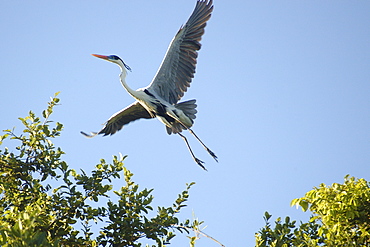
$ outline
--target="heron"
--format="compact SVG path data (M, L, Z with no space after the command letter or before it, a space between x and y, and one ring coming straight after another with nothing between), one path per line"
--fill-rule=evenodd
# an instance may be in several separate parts
M182 133L183 129L189 131L218 163L217 155L209 149L194 132L191 128L196 117L197 109L196 99L180 102L179 101L187 90L194 76L197 61L198 53L201 47L200 41L204 32L206 22L210 19L213 8L213 0L197 0L195 8L185 25L181 26L177 33L172 40L170 44L159 68L151 83L146 87L134 90L129 87L126 82L127 71L131 71L131 69L121 58L116 55L105 55L91 54L96 57L116 64L121 68L120 81L125 90L136 100L132 104L111 116L100 131L89 134L81 131L81 133L87 137L93 137L100 134L104 136L112 135L123 128L123 126L135 120L156 118L164 124L169 135L173 134L177 134L184 140L193 159L197 164L205 170L204 162L195 156L186 137Z

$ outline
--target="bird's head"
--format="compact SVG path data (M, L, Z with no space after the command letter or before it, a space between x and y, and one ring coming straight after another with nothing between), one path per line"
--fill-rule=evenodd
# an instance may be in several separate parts
M122 59L115 55L111 55L107 56L104 55L92 54L94 56L108 61L111 62L118 64L120 67L125 68L130 71L131 71L131 69L127 64L126 65Z

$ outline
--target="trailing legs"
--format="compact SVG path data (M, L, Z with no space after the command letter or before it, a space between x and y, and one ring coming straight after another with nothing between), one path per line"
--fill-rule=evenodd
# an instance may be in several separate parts
M207 171L207 170L203 164L204 162L197 158L195 156L190 146L186 137L180 133L176 133L181 137L182 137L186 144L191 155L195 162L205 170Z

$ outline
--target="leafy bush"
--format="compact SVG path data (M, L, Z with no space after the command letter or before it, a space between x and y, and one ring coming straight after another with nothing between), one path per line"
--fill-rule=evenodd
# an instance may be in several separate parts
M55 147L52 140L60 135L64 125L58 122L48 120L58 102L57 93L48 104L47 109L42 112L42 117L37 117L31 110L26 118L19 118L25 127L21 135L15 134L14 130L5 130L5 134L0 137L0 146L6 138L19 143L14 153L7 148L0 150L0 223L0 246L141 246L140 239L148 239L153 241L153 246L163 246L172 240L177 230L182 233L189 233L189 229L198 231L201 222L186 220L182 223L177 217L189 197L188 191L194 183L187 184L186 189L180 193L171 207L158 207L155 214L152 204L153 197L151 188L140 190L138 185L132 181L133 174L123 165L124 157L113 156L112 164L102 159L89 176L82 169L80 173L69 167L62 157L64 153L60 147ZM120 190L114 191L110 182L123 176L126 183ZM95 223L99 223L100 231L94 239L91 227ZM107 206L94 206L101 198L108 198ZM108 197L108 193L113 191L115 198ZM190 237L190 242L194 244L195 237ZM54 189L52 184L59 184Z
M269 246L354 246L370 246L370 183L363 179L356 179L347 175L344 179L344 184L335 183L330 186L323 184L306 193L304 197L295 199L291 203L292 206L296 205L301 207L303 211L310 210L313 214L308 223L302 223L297 227L295 221L291 221L288 216L283 224L279 217L275 222L275 228L271 228L269 221L271 217L266 211L265 216L266 225L256 235L256 246L260 247Z

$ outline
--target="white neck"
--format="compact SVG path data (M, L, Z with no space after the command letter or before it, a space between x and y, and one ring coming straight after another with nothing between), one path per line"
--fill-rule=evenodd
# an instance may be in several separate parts
M121 69L120 80L123 87L125 88L127 92L135 98L137 98L137 91L130 88L127 84L125 79L127 74L127 72L123 65L119 65Z

